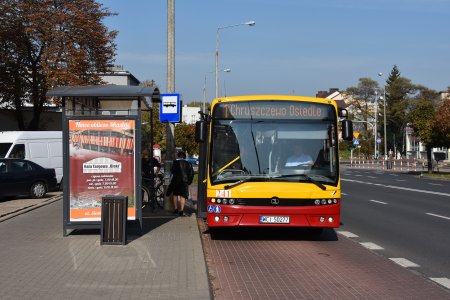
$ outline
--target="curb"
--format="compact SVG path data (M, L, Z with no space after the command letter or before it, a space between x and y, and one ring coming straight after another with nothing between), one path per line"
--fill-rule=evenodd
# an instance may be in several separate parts
M61 195L57 195L52 197L44 199L45 200L41 202L33 205L27 206L25 206L14 211L1 215L0 216L0 222L2 222L17 216L33 210L46 205L53 203L62 199L64 197Z

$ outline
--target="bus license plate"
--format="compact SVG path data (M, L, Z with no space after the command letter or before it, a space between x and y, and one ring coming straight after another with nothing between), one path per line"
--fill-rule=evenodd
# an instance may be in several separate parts
M260 216L260 223L279 224L289 224L290 222L290 217L288 216Z

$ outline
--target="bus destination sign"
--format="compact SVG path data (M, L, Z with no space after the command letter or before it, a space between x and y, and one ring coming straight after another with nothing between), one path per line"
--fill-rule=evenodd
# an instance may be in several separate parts
M240 102L219 103L214 108L213 117L217 119L299 119L320 119L329 118L334 119L333 115L333 106L319 103L292 101L244 101Z

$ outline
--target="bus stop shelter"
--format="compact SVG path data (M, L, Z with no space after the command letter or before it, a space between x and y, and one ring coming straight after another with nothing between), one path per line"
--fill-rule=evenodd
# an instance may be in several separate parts
M128 221L137 223L142 230L141 159L141 138L142 110L151 108L153 102L160 102L160 93L158 88L154 87L107 85L98 85L94 86L67 86L54 88L46 94L50 97L61 97L62 103L63 157L63 235L67 236L68 230L85 229L101 229L102 198L109 197L125 197L127 201L126 212Z

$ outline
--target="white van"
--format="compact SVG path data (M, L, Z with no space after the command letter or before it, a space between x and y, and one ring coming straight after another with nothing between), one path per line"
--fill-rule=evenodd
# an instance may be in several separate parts
M0 158L24 158L34 162L46 168L54 168L55 170L58 184L62 187L63 171L63 159L62 154L63 150L62 143L62 131L0 131Z

